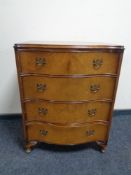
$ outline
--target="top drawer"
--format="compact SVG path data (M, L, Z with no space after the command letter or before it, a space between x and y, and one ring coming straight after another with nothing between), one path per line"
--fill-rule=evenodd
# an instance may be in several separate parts
M24 73L33 73L50 74L59 75L59 74L63 75L80 74L104 74L106 73L117 74L117 69L119 58L119 53L113 53L93 52L80 52L82 53L76 52L67 52L63 53L59 52L33 52L24 52L24 51L19 53L19 56L21 68L21 72Z

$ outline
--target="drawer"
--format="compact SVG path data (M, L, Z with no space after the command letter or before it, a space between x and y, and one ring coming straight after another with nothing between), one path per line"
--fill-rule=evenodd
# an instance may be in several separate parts
M102 98L112 99L114 91L115 81L117 79L110 77L100 77L80 78L52 78L36 76L27 76L22 78L23 84L24 98L36 98L52 100L58 100L75 101L84 100L89 99L87 100L98 99L104 99Z
M27 136L29 141L34 140L39 141L43 141L48 143L57 144L64 144L62 145L71 144L77 144L89 142L94 141L105 141L106 139L108 126L105 124L90 124L86 125L70 126L71 127L67 126L53 125L51 124L37 123L37 122L32 124L28 124L27 129Z
M25 102L26 120L29 121L43 121L53 123L80 123L96 121L102 120L103 121L107 121L109 120L111 107L111 103L107 102L100 102L80 103L76 103L78 104L72 103L61 103L43 102L27 102L26 104Z
M69 52L62 53L42 52L20 52L19 55L21 66L21 72L26 73L34 73L53 74L68 74L103 74L107 73L116 74L117 72L117 67L119 59L119 54L117 53L113 53L93 52L83 52L79 53Z

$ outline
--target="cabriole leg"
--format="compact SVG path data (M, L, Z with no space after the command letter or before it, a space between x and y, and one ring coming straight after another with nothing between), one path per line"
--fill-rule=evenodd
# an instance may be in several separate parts
M102 154L103 152L104 154L107 147L107 142L98 142L96 143L100 146Z
M38 142L36 141L30 141L26 143L25 146L25 151L26 153L30 153L31 152L33 147L37 145Z

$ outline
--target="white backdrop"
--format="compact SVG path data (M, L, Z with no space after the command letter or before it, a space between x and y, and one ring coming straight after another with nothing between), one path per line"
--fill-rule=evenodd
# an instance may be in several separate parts
M131 0L71 0L0 0L0 113L17 113L21 112L19 99L18 86L16 74L15 60L13 48L14 43L26 41L37 40L41 40L45 41L49 40L58 41L77 41L98 42L102 42L120 44L124 45L126 49L125 51L118 91L115 105L115 109L131 109L131 19L130 21L131 13Z

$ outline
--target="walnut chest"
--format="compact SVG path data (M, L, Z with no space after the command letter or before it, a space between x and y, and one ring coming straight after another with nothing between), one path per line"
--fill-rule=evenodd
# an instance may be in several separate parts
M122 59L124 48L124 46L114 45L83 43L36 43L25 43L15 44L14 48L15 50L18 75L20 93L23 118L23 127L26 152L30 152L32 147L36 145L39 142L44 142L52 144L69 145L81 144L91 142L96 142L100 147L103 153L107 145L111 123L112 118L112 114L116 93Z

